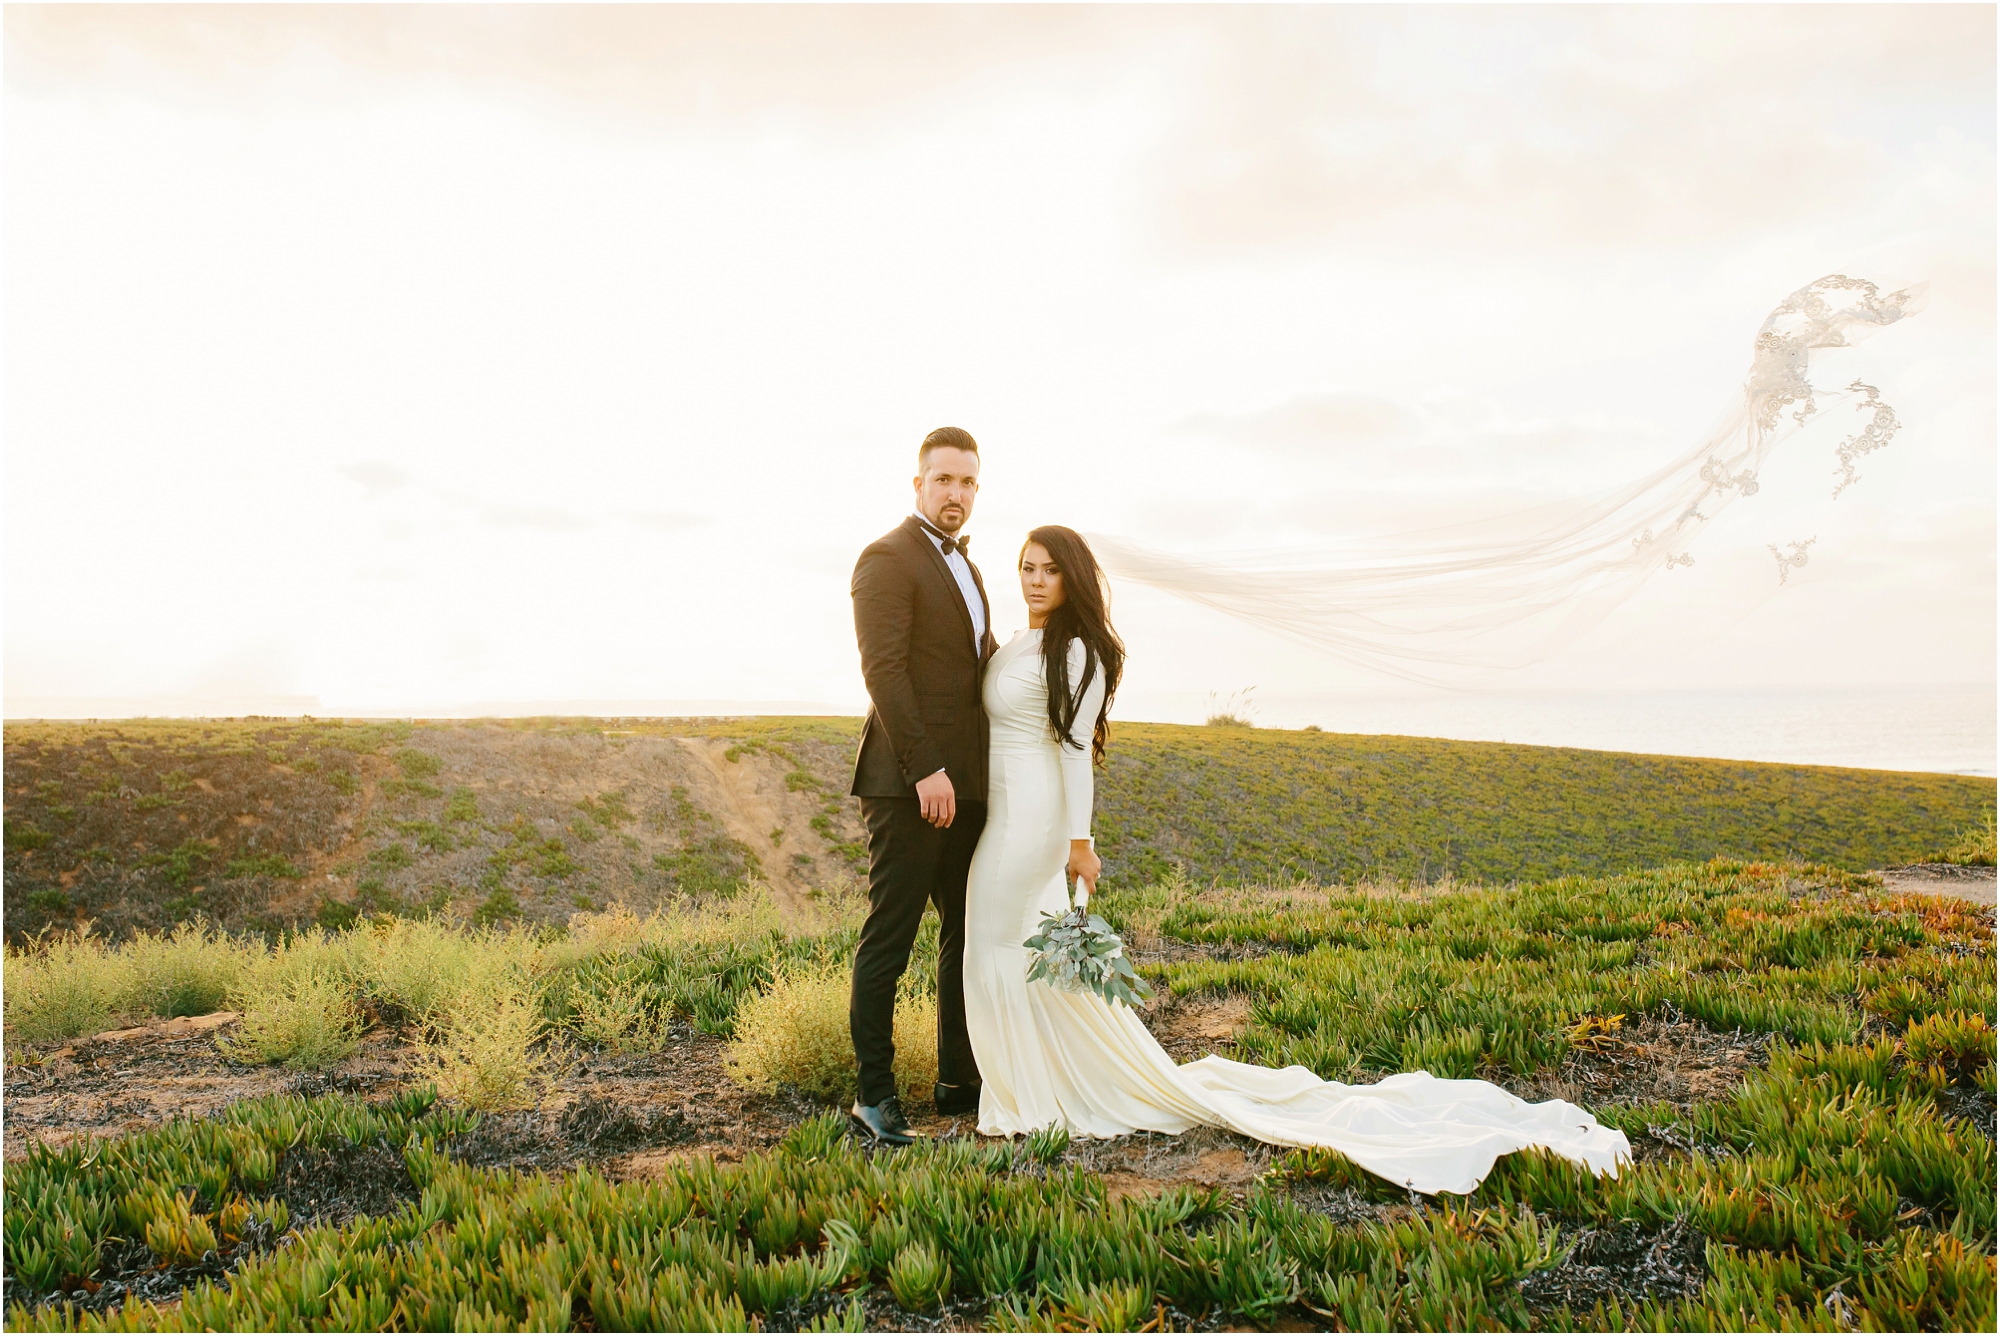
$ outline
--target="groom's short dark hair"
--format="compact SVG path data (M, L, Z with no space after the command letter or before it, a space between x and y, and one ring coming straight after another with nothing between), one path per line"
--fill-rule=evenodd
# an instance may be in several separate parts
M920 447L918 459L919 473L923 472L932 451L942 448L952 448L978 454L978 445L970 433L961 428L948 426L933 430L924 439Z

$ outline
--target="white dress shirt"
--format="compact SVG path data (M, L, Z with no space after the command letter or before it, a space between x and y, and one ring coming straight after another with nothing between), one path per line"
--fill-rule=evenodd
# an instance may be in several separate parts
M955 548L949 553L944 553L942 540L931 530L936 526L919 512L913 512L924 527L924 535L943 556L959 587L972 622L975 656L979 653L985 637L986 621L984 604L967 558Z

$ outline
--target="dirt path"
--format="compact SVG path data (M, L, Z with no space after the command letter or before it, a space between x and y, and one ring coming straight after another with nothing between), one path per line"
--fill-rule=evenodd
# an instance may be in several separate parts
M681 737L674 740L699 766L702 805L722 824L730 836L756 853L780 911L789 915L802 911L811 889L794 871L794 858L821 849L821 843L809 823L815 809L811 801L787 788L784 764L767 754L738 749L734 760L729 757L733 745L723 740Z
M1965 867L1947 864L1920 864L1879 870L1885 889L1892 894L1919 893L1956 898L1987 906L1996 905L1996 869L1992 867Z

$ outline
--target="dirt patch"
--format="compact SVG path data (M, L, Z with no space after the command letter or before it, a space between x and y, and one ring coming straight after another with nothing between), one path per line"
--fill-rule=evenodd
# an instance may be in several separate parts
M645 914L675 893L676 878L655 860L675 857L685 842L672 795L690 790L698 770L671 740L657 737L609 738L596 730L549 733L478 723L421 728L411 735L411 747L437 760L432 797L403 790L356 825L356 843L342 849L317 880L325 894L361 909L401 909L441 901L457 914L471 916L503 885L514 902L509 911L531 921L561 922L578 910L620 901ZM606 794L620 794L628 818L594 819ZM470 795L455 809L445 794Z
M794 1127L831 1107L794 1094L763 1096L744 1090L723 1069L727 1042L680 1020L670 1025L660 1051L634 1054L585 1053L568 1065L538 1109L489 1116L455 1148L461 1158L478 1164L559 1170L583 1163L604 1163L616 1169L621 1158L674 1146L728 1160L774 1144ZM7 1156L22 1156L33 1144L58 1147L80 1136L117 1136L145 1130L177 1117L210 1117L243 1100L282 1094L313 1096L336 1094L374 1100L402 1091L421 1078L415 1047L386 1030L370 1031L359 1052L322 1073L298 1073L231 1062L215 1047L233 1028L177 1035L162 1025L104 1042L79 1041L48 1054L14 1053L5 1069L4 1130ZM942 1119L918 1108L916 1122L937 1135L970 1130L970 1121Z
M847 1313L849 1303L861 1304L868 1332L974 1332L986 1330L995 1305L987 1298L952 1299L936 1310L918 1313L904 1309L879 1285L856 1296L824 1294L793 1312L776 1314L765 1323L764 1330L774 1332L801 1331L805 1323L828 1312ZM1168 1304L1156 1302L1153 1316L1142 1329L1165 1332L1207 1332L1257 1329L1230 1320L1230 1315L1218 1308L1194 1315ZM1281 1323L1272 1330L1292 1330ZM1295 1329L1319 1330L1318 1326Z
M678 1144L692 1139L693 1129L684 1108L666 1112L655 1110L640 1114L596 1098L589 1098L572 1107L561 1119L561 1129L568 1141L593 1158L652 1146Z
M1238 1035L1250 1022L1251 999L1241 994L1174 996L1157 997L1142 1015L1153 1036L1177 1063L1185 1063L1213 1053L1226 1053Z
M1614 1297L1625 1301L1651 1299L1666 1302L1696 1296L1706 1280L1704 1236L1683 1216L1657 1229L1647 1230L1631 1222L1581 1231L1566 1257L1557 1266L1523 1277L1518 1288L1531 1309L1544 1313L1566 1305L1573 1314L1587 1314L1597 1303Z
M1152 934L1139 943L1143 933L1134 932L1127 943L1128 953L1136 964L1167 964L1188 961L1248 961L1264 959L1274 955L1301 955L1305 949L1290 944L1265 941L1195 942Z
M643 1177L671 1159L707 1155L723 1161L739 1161L745 1153L770 1148L796 1127L833 1106L792 1093L762 1095L744 1089L724 1070L728 1040L701 1032L684 1020L675 1020L659 1052L586 1056L565 1072L552 1098L537 1112L514 1115L519 1156L539 1137L541 1162L553 1167L583 1162L600 1163L613 1178ZM935 1117L913 1121L936 1124Z
M355 1144L340 1142L317 1146L300 1146L286 1150L281 1157L275 1194L285 1202L293 1226L322 1223L341 1226L362 1215L385 1216L421 1196L401 1151L379 1137L374 1141Z
M920 1313L904 1309L881 1287L872 1287L858 1298L867 1316L867 1330L873 1332L973 1332L985 1330L992 1303L983 1298L949 1300L938 1309ZM827 1308L839 1307L830 1303Z
M368 1097L404 1088L412 1076L413 1051L389 1034L370 1033L358 1052L324 1073L298 1074L276 1067L247 1066L230 1060L217 1049L217 1039L230 1034L233 1024L207 1030L173 1030L170 1022L96 1040L79 1040L47 1054L10 1053L4 1074L4 1126L6 1153L12 1159L36 1143L56 1148L79 1136L118 1136L156 1126L174 1117L209 1117L242 1100L281 1094L342 1093Z
M131 721L98 725L8 727L5 755L7 811L4 922L8 940L18 944L40 930L64 931L88 920L102 933L119 937L138 929L162 929L198 913L231 930L272 930L284 924L282 904L299 886L298 872L344 839L354 820L355 801L344 785L355 767L346 751L299 742L300 730L290 726L169 724ZM285 763L311 758L310 772Z
M723 824L730 836L755 852L781 911L789 913L801 908L819 878L809 878L808 870L827 854L823 842L809 824L820 806L812 791L789 789L785 778L790 768L768 753L747 750L723 740L681 737L674 742L696 762L693 785L696 800Z
M1958 1120L1967 1123L1990 1141L1996 1138L1996 1096L1975 1087L1961 1084L1950 1088L1936 1098L1940 1116L1948 1120Z
M1421 1208L1421 1198L1416 1199L1417 1204L1389 1203L1373 1200L1352 1187L1336 1187L1324 1182L1302 1179L1287 1183L1282 1190L1292 1204L1341 1224L1387 1222L1410 1216Z
M763 1096L743 1089L724 1070L727 1041L677 1020L657 1053L584 1054L569 1065L543 1103L532 1109L488 1115L449 1148L463 1163L553 1173L591 1163L613 1178L645 1177L692 1157L731 1161L775 1145L796 1126L835 1107L792 1091ZM368 1035L361 1053L325 1073L293 1074L278 1068L245 1068L220 1056L212 1035L160 1036L78 1047L76 1057L9 1066L4 1114L9 1153L17 1156L37 1142L55 1147L81 1135L119 1135L143 1130L179 1116L212 1116L238 1100L276 1094L341 1095L380 1100L417 1079L411 1047L385 1032ZM1199 1128L1177 1137L1154 1133L1072 1142L1064 1161L1108 1175L1120 1195L1191 1184L1243 1191L1270 1167L1272 1148L1218 1129ZM295 1210L305 1216L323 1208L373 1209L335 1172L362 1173L369 1165L359 1162L309 1166ZM909 1110L913 1127L932 1137L975 1136L972 1117L942 1117L921 1102Z
M1509 1072L1486 1072L1481 1075L1531 1103L1557 1098L1591 1109L1617 1104L1669 1103L1685 1114L1697 1103L1711 1103L1731 1096L1752 1071L1765 1065L1769 1036L1760 1033L1715 1031L1687 1017L1630 1019L1615 1033L1596 1037L1592 1046L1571 1048L1559 1065L1522 1078Z
M453 1140L448 1152L459 1161L478 1166L526 1171L560 1171L586 1163L598 1163L638 1149L684 1144L697 1135L686 1109L632 1109L592 1093L569 1105L489 1115L471 1132Z
M1116 1138L1072 1140L1061 1162L1102 1175L1112 1199L1155 1195L1183 1185L1222 1189L1240 1197L1268 1170L1277 1149L1219 1128L1199 1127L1178 1135L1144 1132Z
M1996 905L1996 868L1989 866L1962 866L1950 864L1915 864L1878 870L1877 875L1882 879L1885 891L1890 894L1920 893L1948 897L1988 906Z
M103 1044L130 1040L180 1036L203 1033L220 1029L242 1019L239 1013L225 1011L200 1016L157 1019L144 1025L100 1033L83 1042ZM59 1050L63 1056L73 1056L73 1049Z

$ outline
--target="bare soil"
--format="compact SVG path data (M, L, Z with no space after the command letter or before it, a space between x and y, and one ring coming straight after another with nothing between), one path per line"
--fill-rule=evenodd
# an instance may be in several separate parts
M377 1032L364 1036L360 1050L325 1073L299 1074L277 1067L249 1066L231 1061L217 1048L217 1039L235 1027L173 1030L162 1024L72 1042L50 1053L11 1053L3 1073L5 1153L11 1159L36 1144L58 1147L79 1136L119 1136L153 1127L175 1117L212 1117L238 1101L285 1093L346 1093L365 1098L391 1093L408 1083L412 1050L389 1034Z
M1250 1021L1251 998L1240 994L1205 994L1181 997L1156 996L1143 1015L1152 1034L1178 1063L1186 1063L1214 1053L1224 1053Z
M1508 1072L1487 1071L1481 1075L1533 1103L1557 1097L1591 1110L1615 1104L1666 1103L1687 1114L1696 1103L1711 1103L1731 1096L1753 1071L1764 1066L1769 1037L1760 1033L1715 1031L1689 1018L1641 1017L1629 1020L1613 1034L1597 1037L1592 1046L1571 1048L1559 1065L1524 1078ZM1635 1139L1634 1152L1643 1160L1651 1148Z
M1707 1278L1704 1235L1683 1216L1650 1230L1631 1222L1580 1231L1564 1260L1554 1267L1528 1275L1517 1284L1532 1310L1544 1313L1566 1305L1572 1314L1587 1315L1596 1304L1614 1298L1627 1302L1650 1298L1664 1303L1697 1295Z
M1916 864L1882 869L1876 874L1883 879L1885 891L1891 894L1920 893L1965 900L1988 906L1996 905L1996 869L1991 866L1963 866L1951 864Z
M588 1162L614 1178L643 1177L691 1156L730 1162L775 1144L796 1126L834 1106L793 1092L762 1096L742 1088L725 1070L727 1042L680 1020L673 1021L658 1052L578 1052L534 1109L488 1116L458 1151L472 1163L556 1172ZM11 1053L4 1072L4 1131L8 1157L38 1143L57 1147L78 1136L117 1136L156 1126L171 1118L212 1116L237 1101L281 1093L385 1098L421 1078L413 1046L383 1028L365 1034L359 1051L321 1074L232 1062L217 1045L235 1029L235 1016L223 1014L148 1024L72 1042L52 1051ZM1562 1098L1587 1108L1659 1100L1683 1109L1728 1096L1764 1059L1764 1035L1714 1032L1691 1020L1640 1018L1591 1047L1572 1050L1560 1067L1524 1078L1503 1071L1484 1074L1527 1100ZM1075 1141L1069 1158L1105 1175L1114 1195L1160 1191L1180 1183L1242 1191L1269 1169L1272 1148L1212 1128L1172 1137L1146 1132L1108 1142ZM1177 1062L1228 1051L1251 1017L1247 996L1209 995L1159 998L1143 1013L1149 1027ZM921 1103L909 1110L913 1126L929 1136L972 1135L974 1119L941 1117ZM1633 1142L1640 1159L1688 1149L1640 1134ZM1961 1116L1990 1125L1990 1107L1961 1111Z

